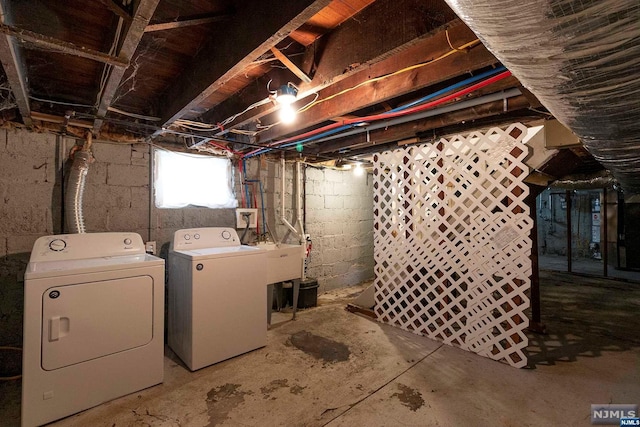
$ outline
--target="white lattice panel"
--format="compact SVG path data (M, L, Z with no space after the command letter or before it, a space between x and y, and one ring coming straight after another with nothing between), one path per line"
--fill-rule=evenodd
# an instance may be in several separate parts
M474 133L426 145L408 147L380 154L375 157L375 252L376 272L375 285L376 313L379 320L518 367L527 366L524 351L528 343L524 330L529 324L524 312L529 306L531 240L529 236L532 224L525 198L529 191L523 180L529 171L524 161L529 149L522 141L527 127L515 123L505 130L494 128L485 134Z

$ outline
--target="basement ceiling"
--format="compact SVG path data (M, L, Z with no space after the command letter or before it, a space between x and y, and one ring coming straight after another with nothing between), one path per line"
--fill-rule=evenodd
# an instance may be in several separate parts
M3 72L0 78L0 107L5 124L18 123L35 129L82 137L90 130L98 140L125 141L151 141L181 148L196 148L246 155L286 153L316 161L356 158L403 144L430 141L440 136L515 121L530 123L550 118L548 111L494 57L443 0L295 0L280 1L170 0L1 0L0 50ZM296 88L298 115L294 124L281 124L273 93L283 85ZM581 162L562 173L591 172L602 168L582 149Z

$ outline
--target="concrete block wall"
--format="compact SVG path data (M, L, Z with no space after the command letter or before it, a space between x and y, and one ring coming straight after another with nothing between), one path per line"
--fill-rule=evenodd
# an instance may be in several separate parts
M69 169L68 153L75 143L74 139L23 130L0 130L0 225L0 332L0 345L22 345L22 329L24 274L34 242L39 236L64 233L63 202L63 191L65 175ZM212 210L203 208L157 209L150 201L150 151L148 145L93 143L92 150L96 161L91 165L87 175L83 204L85 223L88 232L131 231L139 233L144 241L155 240L162 256L166 256L173 233L178 229L205 226L235 226L235 214L233 209Z
M373 243L373 187L371 175L356 176L352 171L342 171L305 165L305 182L303 192L306 206L305 211L305 232L311 236L313 247L307 266L307 275L318 280L320 292L353 285L372 279L374 274ZM253 159L247 162L247 178L262 180L269 227L280 240L285 235L287 228L282 224L280 203L282 169L279 162ZM285 216L292 225L295 220L295 167L293 163L287 163L285 177ZM288 243L298 243L296 238L291 233Z

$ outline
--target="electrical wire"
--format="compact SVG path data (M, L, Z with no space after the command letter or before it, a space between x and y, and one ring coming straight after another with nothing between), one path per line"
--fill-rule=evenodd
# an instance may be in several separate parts
M391 111L379 114L349 119L319 128L296 136L272 143L262 149L258 149L244 155L244 157L248 158L265 153L272 150L275 145L279 148L284 148L309 142L326 136L335 134L347 129L373 121L388 119L413 114L429 109L487 86L498 81L511 76L511 72L507 70L487 79L466 88L445 96L444 97L399 111Z

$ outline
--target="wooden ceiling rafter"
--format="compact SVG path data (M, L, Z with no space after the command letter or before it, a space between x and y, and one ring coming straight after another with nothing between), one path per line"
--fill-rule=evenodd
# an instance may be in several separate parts
M183 75L165 93L160 103L165 106L161 113L163 126L168 126L194 108L229 80L243 72L246 67L286 37L328 4L331 0L292 0L282 3L275 14L271 3L260 0L245 1L246 10L252 12L232 18L225 27L220 29L224 37L214 38L215 44L211 43L199 51L191 63L187 66Z
M29 93L25 71L22 65L21 53L13 39L7 35L5 36L0 36L0 61L4 69L7 80L19 111L26 126L31 127L33 123L32 122L29 98ZM10 19L8 15L8 9L5 0L0 0L0 18L3 25Z
M108 9L121 18L127 23L131 22L133 18L131 13L127 10L121 2L114 0L97 0L101 3Z
M125 28L120 48L117 57L130 63L148 24L153 16L159 0L140 0L129 24ZM124 67L112 67L110 71L104 87L101 92L93 128L93 133L97 134L100 130L103 124L105 116L114 99L126 71Z
M31 44L40 49L76 56L111 65L115 67L121 67L125 68L129 65L128 61L122 59L102 52L52 37L44 35L28 30L19 28L2 23L0 26L0 33L10 36L19 42L26 45Z
M194 16L178 17L174 19L147 25L144 31L147 32L153 32L169 30L192 26L203 25L211 23L218 22L230 19L234 15L233 11L224 11L226 12L210 13L212 14Z
M476 37L465 33L470 30L466 27L456 27L462 31L444 30L425 40L421 43L403 51L371 68L348 78L319 92L319 100L329 100L298 114L296 121L296 129L303 129L312 127L338 116L343 116L363 108L377 104L414 91L434 85L485 67L498 63L497 59L480 43L468 51L455 53L440 60L403 73L397 71L416 64L424 63L435 56L446 54L449 45L444 40L448 31L450 39L455 39L458 45L462 45L461 39L468 41ZM292 129L284 126L277 126L259 134L260 141L265 142L288 136L292 133ZM371 75L389 76L370 84L362 84L370 80ZM425 59L425 51L430 56Z
M426 26L422 24L434 11L421 10L422 0L377 0L354 17L341 25L329 34L306 47L305 56L299 67L303 70L313 70L312 82L299 84L298 98L302 99L364 70L376 75L375 65L430 38L437 27ZM242 103L249 105L265 97L266 93L256 86L251 86L202 115L202 120L211 123L217 123L237 113L237 105ZM252 110L239 116L226 130L245 127L276 111L277 107L269 104ZM395 31L384 35L383 42L377 43L372 41L371 34L379 33L381 28L388 26L388 16L393 16L403 24L399 27L411 29L406 31ZM476 37L449 9L451 20L447 25L453 28L464 28L466 40ZM388 67L390 73L398 68ZM439 14L446 15L446 11L438 11Z

